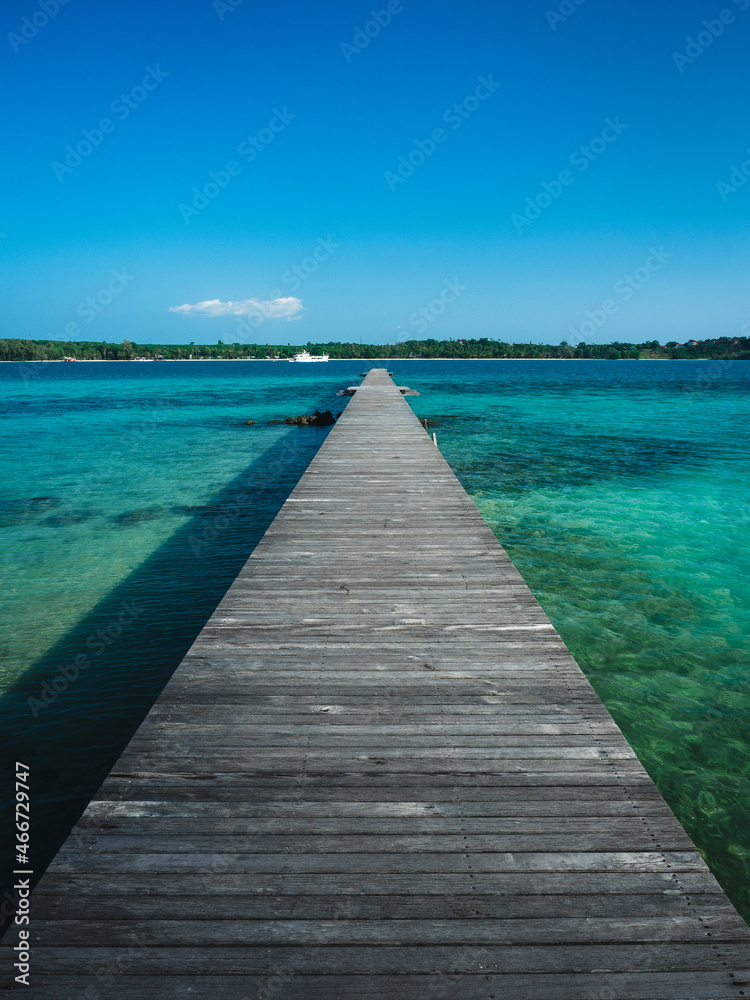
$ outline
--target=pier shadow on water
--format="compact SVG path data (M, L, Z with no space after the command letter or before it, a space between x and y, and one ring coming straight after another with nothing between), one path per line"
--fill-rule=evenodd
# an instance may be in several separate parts
M327 436L329 428L299 428L288 433L207 504L185 512L194 515L27 671L0 699L0 742L3 776L0 809L0 936L7 928L14 909L11 885L15 851L13 797L16 761L31 768L31 861L37 882L233 581ZM90 664L77 672L76 661Z

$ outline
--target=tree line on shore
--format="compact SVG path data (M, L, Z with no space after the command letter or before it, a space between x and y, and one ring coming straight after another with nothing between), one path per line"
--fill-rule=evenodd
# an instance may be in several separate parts
M691 359L750 360L750 337L730 337L661 345L656 340L639 344L616 342L604 345L580 344L573 346L564 341L558 345L508 343L487 338L452 340L411 340L395 344L378 345L335 342L303 345L311 354L328 354L332 360L379 359L387 360L410 359L588 359L610 360L631 359ZM207 345L139 344L126 340L119 344L91 341L72 342L23 339L0 339L0 361L53 361L68 358L78 360L132 360L139 358L159 360L214 359L287 359L303 348L298 345L225 344Z

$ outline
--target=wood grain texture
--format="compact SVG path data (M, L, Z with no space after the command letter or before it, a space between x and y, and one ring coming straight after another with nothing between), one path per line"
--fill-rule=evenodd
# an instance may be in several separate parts
M211 977L211 996L226 1000L337 1000L503 1000L611 1000L616 997L631 1000L734 1000L741 995L740 979L723 972L642 972L635 969L623 974L598 971L593 974L542 974L490 973L483 969L472 976L453 972L429 975L307 975L300 973L231 976L219 974ZM115 989L118 1000L141 1000L151 997L161 1000L179 1000L204 995L206 977L186 974L178 977L131 975L106 981ZM90 987L91 977L59 974L37 978L38 986L46 1000L66 1000L85 995L85 990ZM750 973L744 973L745 986Z
M735 1000L750 992L750 935L507 556L385 370L371 371L33 894L34 995L49 1000L85 997L316 1000ZM5 987L11 984L10 934L0 949Z

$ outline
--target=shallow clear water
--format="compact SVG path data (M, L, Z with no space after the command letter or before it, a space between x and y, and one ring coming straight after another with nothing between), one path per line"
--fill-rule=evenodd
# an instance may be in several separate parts
M266 422L314 409L329 392L314 380L272 365L206 363L178 364L91 363L69 364L0 365L0 425L7 465L0 494L0 529L5 537L2 560L11 587L7 609L12 627L6 634L0 684L5 685L17 677L89 610L226 489L243 471L275 450L283 457L287 437L295 431L287 426L271 426ZM306 435L306 444L321 437L314 431ZM258 426L243 426L246 419L255 419Z
M484 367L420 379L416 411L436 420L439 445L667 799L746 919L750 918L750 606L750 364L529 362Z
M527 580L677 814L746 918L750 915L749 669L750 569L747 548L750 483L750 363L538 362L391 362L400 379L423 393L410 401L419 415L434 420L440 448ZM33 757L37 801L39 866L49 857L217 603L323 439L325 430L271 426L266 421L344 404L334 393L372 365L366 362L303 366L266 363L174 363L0 365L0 433L6 465L0 492L0 535L8 598L4 606L0 710L6 747L13 758ZM91 664L62 692L43 686L83 654Z

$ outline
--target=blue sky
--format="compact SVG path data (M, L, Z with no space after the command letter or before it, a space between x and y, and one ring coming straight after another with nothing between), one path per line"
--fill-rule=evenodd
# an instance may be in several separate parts
M83 0L10 0L3 6L0 71L11 100L5 114L0 253L4 305L0 337L28 337L179 342L360 340L377 344L428 335L441 339L484 336L520 342L682 340L736 334L750 318L747 231L750 185L731 169L750 160L747 70L750 0L661 4L639 0L490 3L486 0L426 1L282 3L265 0L141 0L97 5ZM430 307L451 286L446 309Z

